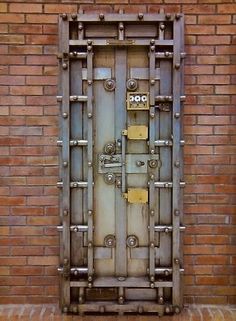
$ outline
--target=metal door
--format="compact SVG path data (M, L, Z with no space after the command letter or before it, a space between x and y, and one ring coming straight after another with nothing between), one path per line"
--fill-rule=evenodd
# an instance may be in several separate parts
M84 14L60 15L60 81L58 101L61 107L61 134L58 144L61 148L61 180L57 183L61 190L61 226L57 227L61 234L61 264L58 269L61 273L61 305L64 312L85 313L157 313L161 315L165 313L179 313L182 304L181 285L182 260L181 251L182 211L181 188L185 185L182 180L181 131L181 102L185 99L182 95L183 21L182 14L161 14Z

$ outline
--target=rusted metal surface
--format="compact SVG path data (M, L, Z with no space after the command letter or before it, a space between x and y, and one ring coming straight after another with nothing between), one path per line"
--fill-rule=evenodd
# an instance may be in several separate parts
M61 108L61 131L57 144L60 148L61 168L58 186L61 192L61 225L57 227L61 237L61 251L59 271L61 276L61 307L63 312L86 313L155 313L159 315L179 312L182 306L182 299L181 295L183 266L181 250L182 218L182 187L184 187L182 164L182 153L183 139L181 129L182 104L185 98L182 85L183 45L183 15L161 14L76 14L60 16L60 44L58 57L60 62L60 84L57 99Z

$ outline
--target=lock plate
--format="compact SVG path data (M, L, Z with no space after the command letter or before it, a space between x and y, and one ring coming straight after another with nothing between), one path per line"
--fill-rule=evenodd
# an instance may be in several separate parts
M134 93L129 92L128 94L127 92L127 110L149 110L149 93L147 92L132 92Z
M136 125L134 126L129 126L127 130L123 130L122 134L125 135L127 135L127 138L131 140L146 140L148 137L148 127L143 125Z
M124 194L124 196L128 201L130 203L147 203L148 201L148 191L147 189L135 188L129 188L127 193Z

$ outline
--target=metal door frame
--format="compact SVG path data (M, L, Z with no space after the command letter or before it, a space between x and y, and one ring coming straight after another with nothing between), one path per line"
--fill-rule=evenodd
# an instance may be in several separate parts
M183 211L183 193L181 189L184 185L183 178L183 166L182 147L185 143L182 139L182 104L184 100L183 91L183 59L185 55L183 46L184 24L183 14L166 14L162 12L158 14L102 14L62 14L59 18L59 48L60 80L58 100L60 104L60 137L57 144L61 146L60 163L60 180L57 185L61 188L60 201L60 209L61 225L57 228L61 233L60 265L58 269L61 275L61 306L63 312L84 313L90 312L101 313L124 313L128 312L143 313L153 312L161 315L165 313L179 313L182 306L182 279L181 275L183 262L180 230L185 229L182 225ZM110 280L112 286L120 288L117 302L108 304L99 302L85 303L83 299L85 289L100 286L106 286L104 282L98 282L94 276L93 225L93 142L92 138L93 122L93 48L97 46L115 46L119 48L136 45L149 47L150 110L149 127L150 144L149 149L151 154L155 146L171 149L172 165L172 181L149 181L149 195L154 195L154 189L172 189L172 226L155 226L152 210L152 196L149 203L150 214L149 221L149 238L150 242L149 255L149 281L140 282L139 287L158 288L157 302L148 303L142 302L134 303L118 299L124 296L118 281ZM155 267L153 241L155 232L162 233L172 232L172 267ZM87 204L87 225L71 226L70 214L71 210L71 188L86 188L88 193ZM172 140L155 140L153 124L154 120L153 115L158 104L163 106L158 106L161 112L165 113L165 103L169 103L173 107L169 111L172 116ZM86 105L88 118L87 137L77 140L71 138L71 114L70 107L74 102ZM71 233L75 230L88 233L87 256L87 266L79 267L71 266ZM71 95L70 82L71 72L70 65L71 59L87 60L87 95L82 95L82 90L75 95ZM84 32L83 25L88 22L103 23L117 22L118 32L118 39L110 40L102 39L84 39ZM124 39L124 32L122 26L127 22L145 23L149 22L157 24L159 32L158 39ZM172 96L166 96L164 85L160 89L160 95L156 96L152 81L155 77L155 59L160 59L162 76L165 72L165 64L161 65L167 58L173 60L172 69ZM71 181L71 150L74 146L79 146L87 149L87 181ZM172 302L163 302L163 290L166 286L172 288ZM164 29L166 23L173 25L173 39L164 39ZM79 298L78 303L72 303L71 292L72 287L79 287ZM156 274L172 275L172 281L155 280ZM86 278L82 281L71 281L71 274L85 274ZM172 52L157 51L164 46L173 48ZM137 284L128 279L125 286L137 287ZM87 49L85 51L77 52L73 51L74 46ZM122 173L123 181L126 173Z

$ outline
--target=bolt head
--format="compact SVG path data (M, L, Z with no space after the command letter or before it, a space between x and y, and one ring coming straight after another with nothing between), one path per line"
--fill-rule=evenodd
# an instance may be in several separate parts
M102 13L99 14L99 19L102 20L104 19L104 14Z
M92 46L90 44L88 47L87 45L87 50L90 51L92 50Z
M179 216L180 215L180 211L176 209L174 212L175 216Z
M153 154L155 153L155 150L153 149L151 149L150 153Z
M177 112L174 114L175 118L179 118L180 117L180 113L178 112Z
M92 113L88 113L88 118L92 118Z
M64 117L62 118L67 118L68 116L69 115L65 112L63 112L62 116Z
M165 18L166 16L167 21L168 20L171 18L171 14L170 13L166 13Z
M163 304L164 300L162 296L160 296L158 301L159 301L160 304Z
M67 63L63 63L62 66L62 67L64 70L67 69L68 66Z
M152 51L156 50L155 49L155 46L151 46L150 49Z
M165 25L164 24L160 24L160 29L163 30L165 29Z
M68 210L63 210L63 215L66 216L68 215Z
M138 15L138 19L141 20L143 19L144 15L143 13L139 13Z
M170 54L167 50L164 54L167 58Z
M74 12L71 16L74 21L77 17L77 14L75 13Z
M68 166L68 162L66 161L63 162L63 167L67 167Z
M166 227L164 231L166 232L164 233L169 233L169 229L167 228Z
M65 13L64 12L61 16L63 20L67 20L67 14Z
M92 84L92 80L88 80L88 85L91 85Z
M178 63L175 64L175 69L179 69L180 68L180 64Z
M155 284L152 282L151 284L150 282L150 287L153 288L155 288Z
M151 39L150 44L153 45L155 44L155 39Z
M150 81L151 85L155 85L155 79L153 79Z
M80 31L83 30L83 25L80 23L78 28Z

